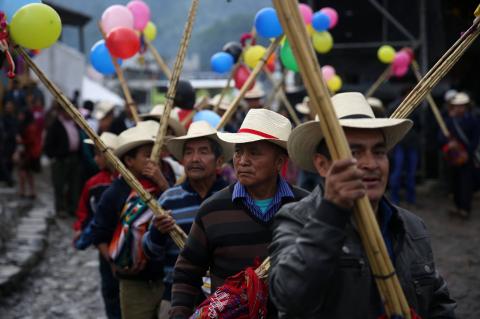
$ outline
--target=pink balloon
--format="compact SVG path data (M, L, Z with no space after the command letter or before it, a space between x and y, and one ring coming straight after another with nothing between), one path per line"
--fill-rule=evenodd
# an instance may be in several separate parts
M329 81L336 73L335 69L333 67L329 65L326 65L321 68L322 72L322 75L325 81Z
M139 31L143 31L150 20L150 8L145 2L137 0L133 0L135 1L132 1L127 4L127 8L130 10L133 15L134 19L134 28Z
M329 29L331 29L336 26L336 25L338 22L338 14L336 10L330 7L327 7L323 8L319 11L325 14L330 18L330 22Z
M403 66L393 67L392 70L393 75L400 78L401 77L405 76L408 71L409 68L407 64L406 66Z
M395 57L392 63L393 63L393 67L394 69L403 68L408 68L409 65L411 61L410 56L407 52L403 51L400 51L395 54Z
M120 5L112 5L105 10L102 15L101 20L101 24L103 31L107 34L113 29L119 27L133 28L134 22L134 18L130 10L126 6Z
M307 25L311 24L313 16L313 10L307 5L302 3L300 4L299 5L299 9L305 23Z

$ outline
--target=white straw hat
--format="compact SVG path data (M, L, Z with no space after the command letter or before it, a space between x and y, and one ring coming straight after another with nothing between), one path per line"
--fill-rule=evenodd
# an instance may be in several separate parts
M457 92L449 102L452 105L464 105L470 103L470 98L468 94L464 92Z
M309 101L309 97L307 96L305 96L302 102L295 105L295 109L300 113L306 115L310 114L310 109L308 105Z
M399 142L412 127L413 122L407 119L375 118L373 111L365 98L361 93L352 92L338 94L332 97L332 103L338 119L342 127L367 129L381 129L385 136L387 149L389 150ZM304 123L296 127L292 132L288 141L288 151L293 162L302 169L313 172L317 172L313 163L313 157L316 152L316 148L323 138L319 120Z
M209 100L209 104L213 106L214 107L218 104L220 109L225 111L229 109L231 101L231 100L228 96L224 96L220 104L217 103L220 101L221 95L222 94L218 94Z
M230 133L218 132L217 134L220 139L228 143L237 144L254 142L264 140L271 142L285 149L287 148L287 143L291 130L292 125L287 118L275 112L265 109L250 109L244 119L240 128L237 133Z
M245 99L259 99L264 97L265 95L265 91L261 88L260 84L256 83L253 88L245 93L244 98Z
M114 151L118 146L119 140L117 135L109 132L104 132L100 135L100 139L104 142L107 147ZM92 145L94 145L94 144L93 140L89 139L83 139L84 143Z
M113 102L107 101L101 101L96 103L94 109L92 113L92 117L98 120L101 120L109 113L114 109L115 105Z
M169 151L176 159L180 161L183 159L183 155L184 147L185 143L191 140L204 137L211 139L215 141L220 145L222 149L222 153L225 161L229 161L233 156L234 148L233 144L228 143L223 141L218 138L217 134L217 130L212 127L208 122L204 121L198 121L192 123L189 128L187 134L183 136L170 139L166 144Z
M381 100L375 97L368 97L367 100L368 104L373 108L382 109L384 108L383 103Z
M175 136L181 136L185 134L185 129L180 122L178 114L173 108L172 110L167 124L171 127L175 134ZM152 108L148 114L143 114L138 116L143 120L149 120L160 121L164 111L165 106L162 104L158 104Z
M129 151L135 148L145 144L154 143L156 139L156 135L159 128L159 123L154 121L146 121L140 122L135 126L124 131L118 136L118 145L114 152L119 158Z

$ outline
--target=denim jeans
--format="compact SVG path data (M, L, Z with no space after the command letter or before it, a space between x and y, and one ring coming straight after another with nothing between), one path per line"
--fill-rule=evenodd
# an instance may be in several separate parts
M415 180L417 167L419 156L418 150L414 147L410 148L406 148L398 144L393 151L393 164L389 182L391 199L394 204L398 204L400 200L399 194L402 184L402 177L405 177L406 195L406 202L413 204L416 202L416 193L415 188L416 182Z
M99 255L100 266L101 286L101 290L102 296L104 301L106 314L108 319L121 319L121 315L119 295L119 284L118 279L115 278L112 272L109 262Z

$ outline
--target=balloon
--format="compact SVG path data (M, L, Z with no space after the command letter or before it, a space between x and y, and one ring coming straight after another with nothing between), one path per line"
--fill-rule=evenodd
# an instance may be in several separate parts
M268 38L272 38L277 37L283 34L283 30L277 15L275 9L271 8L264 8L257 12L254 20L254 24L257 32L261 37Z
M5 13L7 20L8 23L11 23L13 17L16 12L21 8L26 5L34 3L43 3L39 0L4 0L0 2L0 11L2 11Z
M247 49L244 54L244 60L246 65L253 69L262 58L266 52L266 48L260 45L254 45Z
M269 71L273 73L275 71L276 63L276 58L277 58L275 53L271 53L273 54L267 59L266 66Z
M319 32L326 31L329 27L331 23L330 18L325 12L319 12L321 11L314 13L312 20L312 26L315 30Z
M201 121L205 121L208 122L214 129L220 122L221 118L216 112L209 110L201 110L195 114L193 118L193 122Z
M9 26L10 37L18 44L29 49L41 49L49 47L57 41L61 33L62 25L60 17L54 9L47 5L40 3L33 3L22 7L15 13Z
M211 58L210 63L211 61L211 68L214 72L221 73L225 73L231 71L232 68L234 63L234 59L230 54L223 52L219 52L214 54Z
M326 66L321 67L322 75L324 80L328 82L332 77L336 75L336 72L334 68L333 67L329 65L324 65Z
M106 45L113 56L118 58L127 59L134 56L140 49L140 40L138 36L133 29L128 28L124 27L119 27L112 30L107 36L106 41Z
M333 45L333 39L331 35L328 31L323 31L325 32L316 32L314 33L312 38L313 42L313 45L315 49L318 53L324 54L328 52L332 49Z
M150 20L150 9L148 5L144 2L142 1L135 0L128 3L127 7L131 12L133 16L134 20L134 24L133 25L134 29L141 31L145 30L144 29L147 25Z
M340 90L343 84L341 79L338 75L334 75L331 79L327 81L327 86L330 90L330 91L334 93Z
M307 32L309 36L312 36L315 31L315 30L312 25L313 24L308 24L310 25L306 25Z
M231 54L234 58L234 62L236 63L240 57L242 53L243 49L241 44L238 42L227 42L222 49L222 51Z
M406 52L404 53L408 54L410 60L409 64L410 63L415 59L415 55L413 49L408 47L406 48L404 48L400 51Z
M115 28L120 27L124 27L128 28L133 29L134 25L134 17L130 10L126 6L120 5L112 5L106 9L103 13L101 18L101 22L102 30L107 34Z
M307 25L312 23L313 14L313 10L307 5L302 3L300 3L298 7L299 7L299 10L303 18L305 24Z
M401 77L403 77L407 73L409 68L407 64L406 66L401 65L397 67L393 67L392 70L393 75L400 78Z
M196 99L196 93L193 87L189 81L185 80L178 80L174 101L174 105L182 109L193 109Z
M154 41L157 35L157 28L153 22L149 21L146 26L143 30L143 33L146 39L151 42Z
M280 58L282 62L285 67L286 68L292 71L297 72L299 71L299 68L294 56L293 52L289 43L287 39L282 47L281 46L280 53Z
M410 60L410 56L404 51L400 51L396 53L394 59L392 63L393 68L401 68L408 67L411 61Z
M336 10L330 7L327 7L323 8L319 11L325 14L330 18L330 22L329 29L331 29L336 26L336 25L338 22L338 14Z
M392 46L388 45L383 45L378 49L377 54L377 56L379 60L383 63L387 64L392 63L395 57L396 52L394 48Z
M105 75L111 75L115 73L115 70L110 53L106 45L104 39L96 42L90 51L90 61L95 70ZM117 60L120 65L122 64L122 60L118 59Z
M234 73L233 78L235 82L235 87L240 90L250 75L250 70L245 65L241 64ZM249 89L253 88L255 84L255 80L250 86Z

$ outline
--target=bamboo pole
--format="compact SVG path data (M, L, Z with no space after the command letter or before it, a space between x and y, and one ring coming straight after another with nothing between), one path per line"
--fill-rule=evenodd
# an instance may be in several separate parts
M377 79L367 91L365 94L365 97L371 97L382 84L391 76L392 66L390 63L380 75Z
M127 106L130 110L135 123L138 123L140 120L138 113L136 104L133 99L127 84L123 71L117 61L116 57L111 56L112 62L114 66L122 91L125 97ZM98 23L98 27L101 33L104 40L106 41L107 36L101 25L100 20Z
M146 39L144 39L145 42L148 49L149 49L153 56L157 64L160 68L168 80L172 79L172 75L171 71L168 66L163 59L156 48L151 42Z
M298 9L298 2L294 0L273 0L273 2L284 30L289 40L310 98L310 104L318 115L322 124L321 129L333 159L337 160L351 157L351 153L344 133L337 118L330 99L328 90L323 82L321 70L310 42L302 19ZM375 216L367 196L355 202L355 218L362 229L360 233L367 255L371 257L370 264L376 280L379 291L389 315L402 315L406 318L410 318L410 310L402 291L377 223Z
M151 154L151 158L154 162L158 162L161 150L163 146L166 133L167 132L168 122L173 105L177 86L183 66L186 53L191 36L194 22L199 3L199 0L192 0L185 28L176 59L166 97L167 98L163 114L160 121L160 126L157 134L155 143Z
M450 135L450 133L442 116L436 103L430 93L428 93L426 97L429 105L434 116L444 136L448 138ZM412 60L411 67L414 74L417 79L417 81L420 81L422 77L420 71L419 66L416 60Z
M227 92L230 88L230 85L234 75L241 64L241 58L240 56L237 62L236 62L231 71L228 79L227 82L226 86L222 89L221 93L220 98L216 105L214 106L213 111L216 112L218 111L219 107L223 100Z
M64 109L87 135L94 143L97 148L104 154L108 161L123 177L129 186L137 192L142 199L150 208L156 216L161 216L167 214L158 204L151 194L144 190L142 186L135 177L103 142L92 128L88 124L84 118L66 96L46 76L38 67L24 50L23 48L17 47L14 49L23 57L25 61ZM177 224L172 232L171 230L170 235L175 243L179 248L183 248L186 241L187 236Z
M239 103L265 65L267 60L276 49L281 41L281 37L278 37L271 43L264 54L262 58L257 64L250 74L250 75L242 87L239 93L235 98L230 105L228 109L223 115L216 129L219 130L225 125L226 125L233 115L237 109Z

